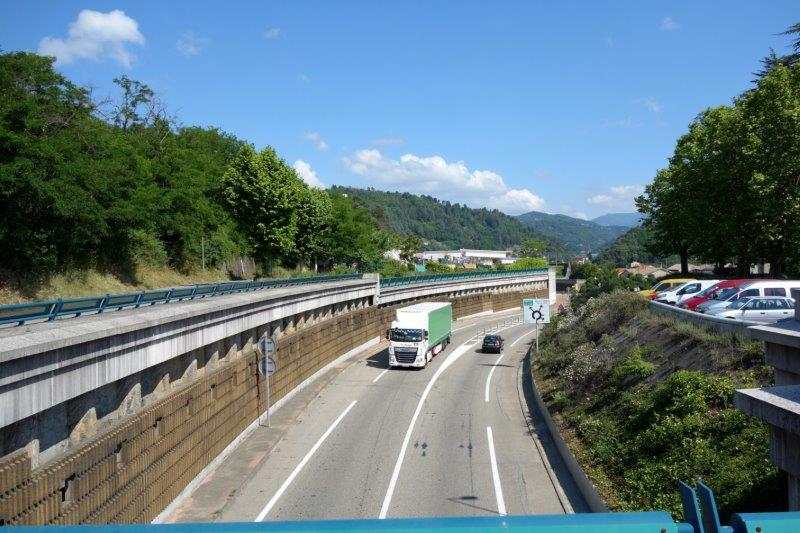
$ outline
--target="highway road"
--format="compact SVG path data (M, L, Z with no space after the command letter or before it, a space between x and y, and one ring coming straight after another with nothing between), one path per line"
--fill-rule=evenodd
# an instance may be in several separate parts
M335 370L317 386L273 417L273 429L260 428L243 444L183 502L174 507L166 521L236 521L520 514L557 514L585 509L555 453L550 453L549 437L537 435L523 391L523 359L534 336L533 326L512 322L518 313L456 321L452 343L424 369L388 369L388 352L383 345ZM480 353L481 329L494 326L507 341L502 355Z

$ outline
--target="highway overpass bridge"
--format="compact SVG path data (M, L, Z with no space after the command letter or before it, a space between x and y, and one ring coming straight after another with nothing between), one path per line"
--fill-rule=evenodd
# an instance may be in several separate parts
M0 329L0 519L7 524L69 524L190 520L421 516L437 514L558 513L583 505L561 466L548 463L546 445L535 437L520 386L521 366L531 331L516 318L522 297L555 297L554 272L546 269L489 275L437 276L380 280L370 275L204 298L34 323ZM452 346L423 371L387 372L382 340L396 306L428 299L451 300L458 323ZM277 371L270 379L270 399L258 370L254 344L264 334L278 338ZM504 329L510 348L503 357L476 354L477 333L486 328ZM271 429L258 425L269 402L274 416Z

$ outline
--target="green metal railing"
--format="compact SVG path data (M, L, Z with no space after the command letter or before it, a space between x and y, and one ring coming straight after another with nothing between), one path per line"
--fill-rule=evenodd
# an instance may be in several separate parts
M235 281L212 284L203 284L130 293L31 302L0 306L0 324L11 324L22 325L29 321L38 320L51 321L61 317L75 317L87 314L94 314L131 308L189 300L268 289L297 286L319 283L327 283L360 278L362 274L347 274L331 276L318 276L278 279L263 279L248 281Z
M436 274L394 277L381 278L380 283L380 287L392 287L418 284L441 281L451 281L477 279L490 279L514 277L522 275L548 274L548 268L541 269L492 271L476 270L477 271L448 274Z

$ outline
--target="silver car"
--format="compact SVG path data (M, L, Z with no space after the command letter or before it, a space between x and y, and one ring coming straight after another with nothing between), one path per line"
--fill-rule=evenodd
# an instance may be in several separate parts
M709 313L714 316L749 322L770 323L793 316L795 305L795 301L791 298L772 296L761 296L757 297L746 297L736 300L729 304L726 308Z

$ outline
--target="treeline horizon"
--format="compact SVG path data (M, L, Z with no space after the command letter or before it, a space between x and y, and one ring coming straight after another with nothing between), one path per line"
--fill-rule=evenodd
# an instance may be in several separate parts
M370 213L342 194L308 186L271 146L258 151L252 144L214 127L178 126L149 86L124 76L114 79L120 95L111 102L95 102L89 90L73 83L53 68L53 58L22 52L0 53L0 247L0 272L24 278L36 278L72 269L98 268L129 275L140 265L161 266L187 271L217 267L234 257L253 257L265 276L275 267L331 271L381 269L384 251L399 241L407 245L416 242L380 229Z

